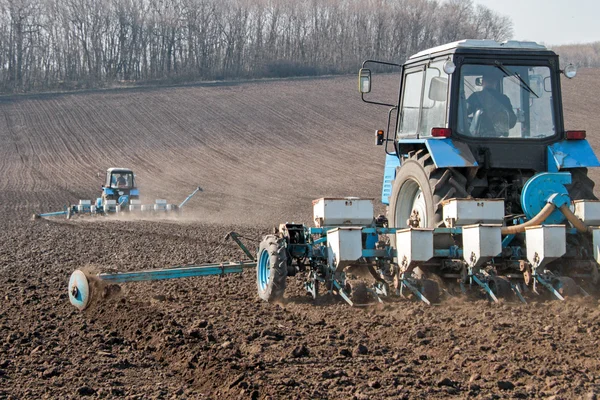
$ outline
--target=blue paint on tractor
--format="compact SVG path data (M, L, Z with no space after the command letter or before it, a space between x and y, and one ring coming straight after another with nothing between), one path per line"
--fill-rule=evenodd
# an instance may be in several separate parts
M139 190L137 189L131 189L130 192L130 196L139 196Z
M426 147L434 162L437 168L460 167L477 167L478 164L469 148L465 143L455 142L451 139L405 139L397 141L400 150L403 154L416 145L422 145ZM391 195L393 181L396 175L396 169L401 165L400 160L397 154L386 154L386 156L381 200L383 204L389 205L389 198Z
M548 202L552 202L556 205L563 205L566 200L569 204L568 189L564 186L571 183L571 174L567 172L543 172L535 175L527 181L523 188L521 196L521 202L522 208L528 219L530 219L537 215ZM566 219L560 210L556 209L545 221L546 224L556 224L561 223Z
M129 196L127 195L121 195L118 200L118 204L121 205L125 205L125 206L129 204Z
M102 198L97 198L96 201L96 205L97 209L100 209L102 206Z
M382 195L381 200L383 204L389 205L389 196L391 196L392 184L396 174L396 169L400 166L400 162L399 157L395 154L386 154L384 173L383 183L382 188Z
M115 194L115 191L113 189L106 187L104 187L103 190L106 195L111 195Z
M366 239L365 240L365 249L375 249L378 241L378 235L376 234L371 234L368 233L364 234Z
M600 166L600 162L594 152L591 146L587 140L565 140L548 146L548 171L555 172L563 169L587 167L596 167Z
M261 291L265 291L269 281L270 271L270 256L268 251L264 250L260 253L257 263L257 268L258 284Z

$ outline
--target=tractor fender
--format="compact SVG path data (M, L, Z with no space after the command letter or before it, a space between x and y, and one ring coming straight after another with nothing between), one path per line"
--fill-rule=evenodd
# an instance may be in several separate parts
M416 145L424 145L427 149L433 160L437 168L462 167L475 167L479 166L468 145L465 143L448 139L428 138L430 139L411 139L398 141L398 147L401 154L405 153L404 149L414 149Z
M433 160L436 168L463 167L477 167L479 166L467 144L449 139L431 139L414 139L398 140L398 146L399 154L406 154L410 151L420 148L426 147ZM381 200L383 204L389 205L389 196L391 195L392 185L396 175L396 170L401 164L398 154L386 154Z
M600 162L594 152L588 141L584 139L585 140L567 140L558 142L548 146L548 172L556 172L563 169L587 167L596 167L600 166Z

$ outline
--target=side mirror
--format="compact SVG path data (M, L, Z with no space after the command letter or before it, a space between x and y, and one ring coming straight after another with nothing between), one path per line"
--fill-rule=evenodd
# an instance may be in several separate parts
M479 77L475 79L475 85L478 86L482 86L483 82L483 78L481 77Z
M369 93L371 90L371 72L370 70L365 68L361 68L359 72L359 91L364 94L365 93Z
M575 65L571 64L568 64L562 72L564 73L565 77L568 77L566 78L571 79L575 77L577 73L577 69Z

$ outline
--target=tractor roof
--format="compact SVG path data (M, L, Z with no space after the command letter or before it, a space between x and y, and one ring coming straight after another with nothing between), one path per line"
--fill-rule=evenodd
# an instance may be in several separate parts
M120 172L133 172L132 170L128 168L124 168L112 167L107 170L107 173Z
M434 55L434 53L453 53L462 50L485 50L487 51L494 50L507 51L505 50L522 51L549 51L546 47L535 42L527 41L511 41L498 42L494 40L486 40L466 39L423 50L413 55L408 59L411 60L416 59L421 57Z

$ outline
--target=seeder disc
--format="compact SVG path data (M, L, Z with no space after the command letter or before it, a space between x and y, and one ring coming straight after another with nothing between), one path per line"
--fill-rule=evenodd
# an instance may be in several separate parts
M80 270L75 270L72 274L69 281L68 291L69 295L70 302L82 312L88 305L90 297L90 289L88 280L85 274Z

